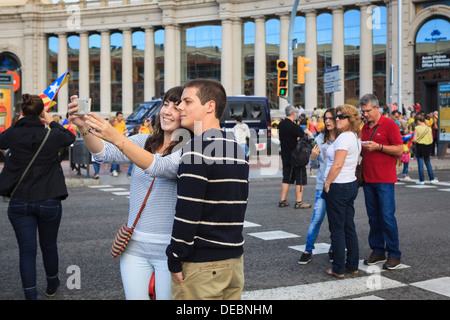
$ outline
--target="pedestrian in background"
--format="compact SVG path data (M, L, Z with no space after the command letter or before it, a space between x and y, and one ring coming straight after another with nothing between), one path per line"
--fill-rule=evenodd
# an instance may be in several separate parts
M326 270L327 274L340 278L344 278L344 272L354 274L358 274L359 254L358 240L354 220L354 202L358 193L358 184L356 178L355 171L358 161L361 148L360 138L360 118L357 108L351 105L341 105L336 108L336 123L337 129L340 133L333 144L328 148L327 153L329 158L326 169L322 195L326 203L326 208L331 236L331 245L333 249L333 258L332 267Z
M382 268L393 269L400 267L401 252L399 248L398 226L395 216L395 184L397 180L396 164L397 158L401 156L403 151L403 143L398 125L392 120L381 115L379 111L379 103L377 97L372 94L366 94L360 100L361 112L366 121L362 129L362 155L364 159L362 163L362 173L365 181L363 187L365 198L365 203L370 226L369 237L369 245L372 250L370 257L364 260L364 264L371 265L385 262ZM386 261L386 251L389 255Z
M8 197L17 183L41 144L50 129L49 136L29 170L18 186L9 203L8 216L13 227L18 242L20 259L20 272L25 298L31 300L37 300L36 268L37 236L39 240L47 282L46 296L54 296L60 283L59 274L59 262L57 240L62 212L62 205L61 201L67 198L68 194L63 173L58 155L59 150L70 146L75 140L75 135L54 120L44 107L42 99L36 95L23 94L21 110L22 116L18 121L0 135L0 149L9 149L10 155L0 176L0 186L1 194ZM42 122L49 124L47 129Z
M281 195L279 203L279 207L285 207L289 205L286 199L289 189L290 184L295 184L296 201L295 206L296 209L306 209L311 207L311 205L303 202L303 186L307 184L307 179L306 168L293 166L291 162L291 156L292 152L296 147L298 139L305 137L305 131L298 125L294 123L296 116L296 109L292 106L287 106L285 109L286 118L281 121L278 126L279 136L281 148L282 170L283 179L282 177ZM307 129L306 132L310 133Z
M132 161L136 166L132 172L130 186L130 202L127 226L131 228L154 177L156 177L155 183L128 245L120 257L120 266L125 295L127 300L149 300L149 283L152 275L155 271L155 288L157 300L170 300L170 287L171 277L168 269L165 251L170 240L177 196L177 173L181 154L180 150L176 150L177 140L172 141L172 133L181 127L180 113L175 109L181 98L182 87L175 87L167 91L163 98L163 103L155 124L155 133L151 135L139 134L126 138L100 117L94 114L85 117L75 115L77 108L76 102L69 103L69 112L72 120L82 129L82 135L87 147L97 161L117 161L123 163ZM77 96L72 96L71 101ZM92 130L89 126L97 130Z
M425 117L421 114L415 115L415 120L416 124L414 133L413 140L416 144L417 158L419 177L419 181L415 182L418 184L424 184L424 170L423 166L425 161L425 163L431 184L440 182L434 176L432 166L430 161L430 157L433 140L432 132L432 128L428 126L425 122Z
M322 223L326 213L326 207L325 200L321 197L323 190L323 186L325 178L325 171L328 161L328 157L327 150L333 143L339 134L336 127L335 111L334 107L326 110L324 115L325 121L325 128L315 139L316 144L313 149L310 158L310 167L317 170L316 179L316 188L315 201L313 214L307 236L305 250L298 262L300 264L306 264L310 262L314 248L314 244L316 240ZM331 262L333 258L332 248L330 245L329 254L329 258Z
M242 116L238 114L235 118L235 120L236 124L233 129L234 135L237 142L244 150L245 151L245 155L248 156L248 142L250 138L250 132L249 128L247 124L242 122Z

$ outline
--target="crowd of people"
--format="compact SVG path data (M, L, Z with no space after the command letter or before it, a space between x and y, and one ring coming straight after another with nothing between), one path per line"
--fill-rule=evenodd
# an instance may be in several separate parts
M398 229L395 217L395 196L394 185L397 180L397 167L403 165L403 179L411 180L408 175L409 158L416 158L418 163L419 179L416 183L424 184L423 162L426 165L431 183L437 183L430 162L430 156L434 156L437 131L437 113L423 114L418 103L403 114L398 111L397 105L393 104L391 113L385 108L380 108L377 97L369 93L360 99L360 110L351 105L342 105L335 108L314 110L309 120L302 107L285 107L286 118L272 127L276 138L280 141L283 170L283 177L279 207L285 207L289 205L286 197L289 184L294 184L298 187L307 184L307 176L299 174L306 171L306 167L292 168L291 155L299 140L307 136L314 141L310 157L310 167L317 170L313 215L308 230L305 249L297 263L303 265L308 264L312 259L314 244L325 216L327 213L331 242L328 259L332 262L332 268L327 269L325 273L342 279L345 273L358 274L359 247L354 222L354 210L353 203L358 193L356 170L357 164L361 165L364 182L362 186L370 228L369 245L372 250L371 256L364 260L364 264L371 265L382 263L384 269L395 269L400 266L401 252L399 248ZM296 190L296 208L307 209L307 205L297 206L301 194Z
M97 165L106 163L115 164L132 163L128 224L132 225L141 209L142 213L129 244L120 257L120 268L126 299L149 299L148 285L154 273L156 299L240 299L244 284L243 251L244 238L242 233L249 189L249 165L246 146L249 135L248 127L237 117L234 134L221 131L220 120L226 106L226 92L218 81L198 79L168 90L162 99L163 104L153 126L147 119L128 136L121 112L107 120L93 113L78 116L76 96L72 96L67 119L75 126ZM359 108L346 104L335 108L315 110L309 121L303 110L288 105L285 110L285 117L277 126L283 168L280 200L278 206L282 208L289 206L287 196L290 184L295 184L295 209L308 209L312 206L303 200L303 188L307 183L306 168L293 165L291 156L299 141L314 139L310 152L310 166L317 169L313 215L308 231L305 250L297 263L304 265L311 261L315 242L326 213L328 220L331 243L329 254L332 265L325 273L338 278L358 273L359 245L354 219L354 203L359 191L356 173L357 164L361 165L364 182L362 186L370 229L367 243L373 252L363 263L369 265L383 263L383 268L391 270L399 267L401 259L400 243L395 215L395 187L398 159L411 152L421 165L424 161L428 170L433 140L433 122L429 125L425 116L419 111L411 122L394 110L390 116L384 116L376 96L368 94L361 98ZM48 285L46 291L47 296L54 295L59 285L57 236L62 212L62 202L68 195L58 155L59 149L73 144L76 135L49 114L38 96L23 95L21 119L0 135L0 149L9 149L11 153L1 174L0 194L11 198L7 212L19 243L20 271L25 298L37 299L36 274L37 234L40 242ZM19 179L34 154L36 161L31 168L33 174L22 183ZM419 183L425 179L419 165ZM430 182L438 182L429 169ZM412 141L414 148L406 147L404 141Z

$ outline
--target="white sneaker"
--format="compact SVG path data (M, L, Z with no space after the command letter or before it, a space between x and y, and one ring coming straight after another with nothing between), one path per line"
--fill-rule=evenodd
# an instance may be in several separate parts
M115 169L111 174L115 177L118 177L119 174L118 173Z
M416 181L415 183L419 185L423 185L426 183L423 181Z
M408 176L404 176L403 179L405 181L412 181L412 179Z
M436 179L431 180L430 182L431 184L435 184L439 183L438 179L434 178Z

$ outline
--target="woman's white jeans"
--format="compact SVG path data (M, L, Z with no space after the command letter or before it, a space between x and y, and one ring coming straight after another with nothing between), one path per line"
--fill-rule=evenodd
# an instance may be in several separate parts
M149 282L154 271L155 273L155 291L157 300L171 300L171 275L168 269L167 260L148 259L125 253L122 253L120 260L120 265L121 273L125 295L127 300L149 300Z

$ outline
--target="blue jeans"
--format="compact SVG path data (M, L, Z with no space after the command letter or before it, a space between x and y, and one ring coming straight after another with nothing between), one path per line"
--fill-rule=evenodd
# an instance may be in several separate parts
M12 199L9 204L8 211L8 216L15 232L19 247L20 267L20 272L23 288L26 293L30 291L36 291L36 265L37 243L37 233L39 236L39 242L43 258L44 267L48 282L58 277L58 266L59 260L57 246L57 237L61 220L62 210L61 201L52 199L33 203Z
M118 164L111 164L110 172L112 173L113 171L117 171L117 173L120 169L120 165Z
M395 210L395 187L393 183L365 183L363 186L365 198L365 203L370 226L369 239L369 246L375 254L384 255L387 250L389 256L400 259L401 257L401 253L399 249L399 244L398 229L396 219L394 216Z
M331 183L329 193L323 192L322 196L326 202L326 208L331 236L331 243L334 254L332 266L333 270L336 274L344 274L345 269L353 271L358 270L359 258L359 250L358 241L354 219L355 210L354 209L354 202L358 193L358 186L356 181L348 183ZM347 247L347 258L345 250Z
M326 212L326 205L325 200L321 197L323 190L316 190L314 210L310 225L308 231L306 242L305 252L313 253L312 252L314 248L314 244L317 238L320 228L325 216ZM331 246L330 249L331 251Z
M419 179L420 181L424 181L424 170L423 166L424 162L427 169L427 170L430 180L434 180L434 175L432 167L430 160L430 157L425 158L417 157L418 169L419 175Z

